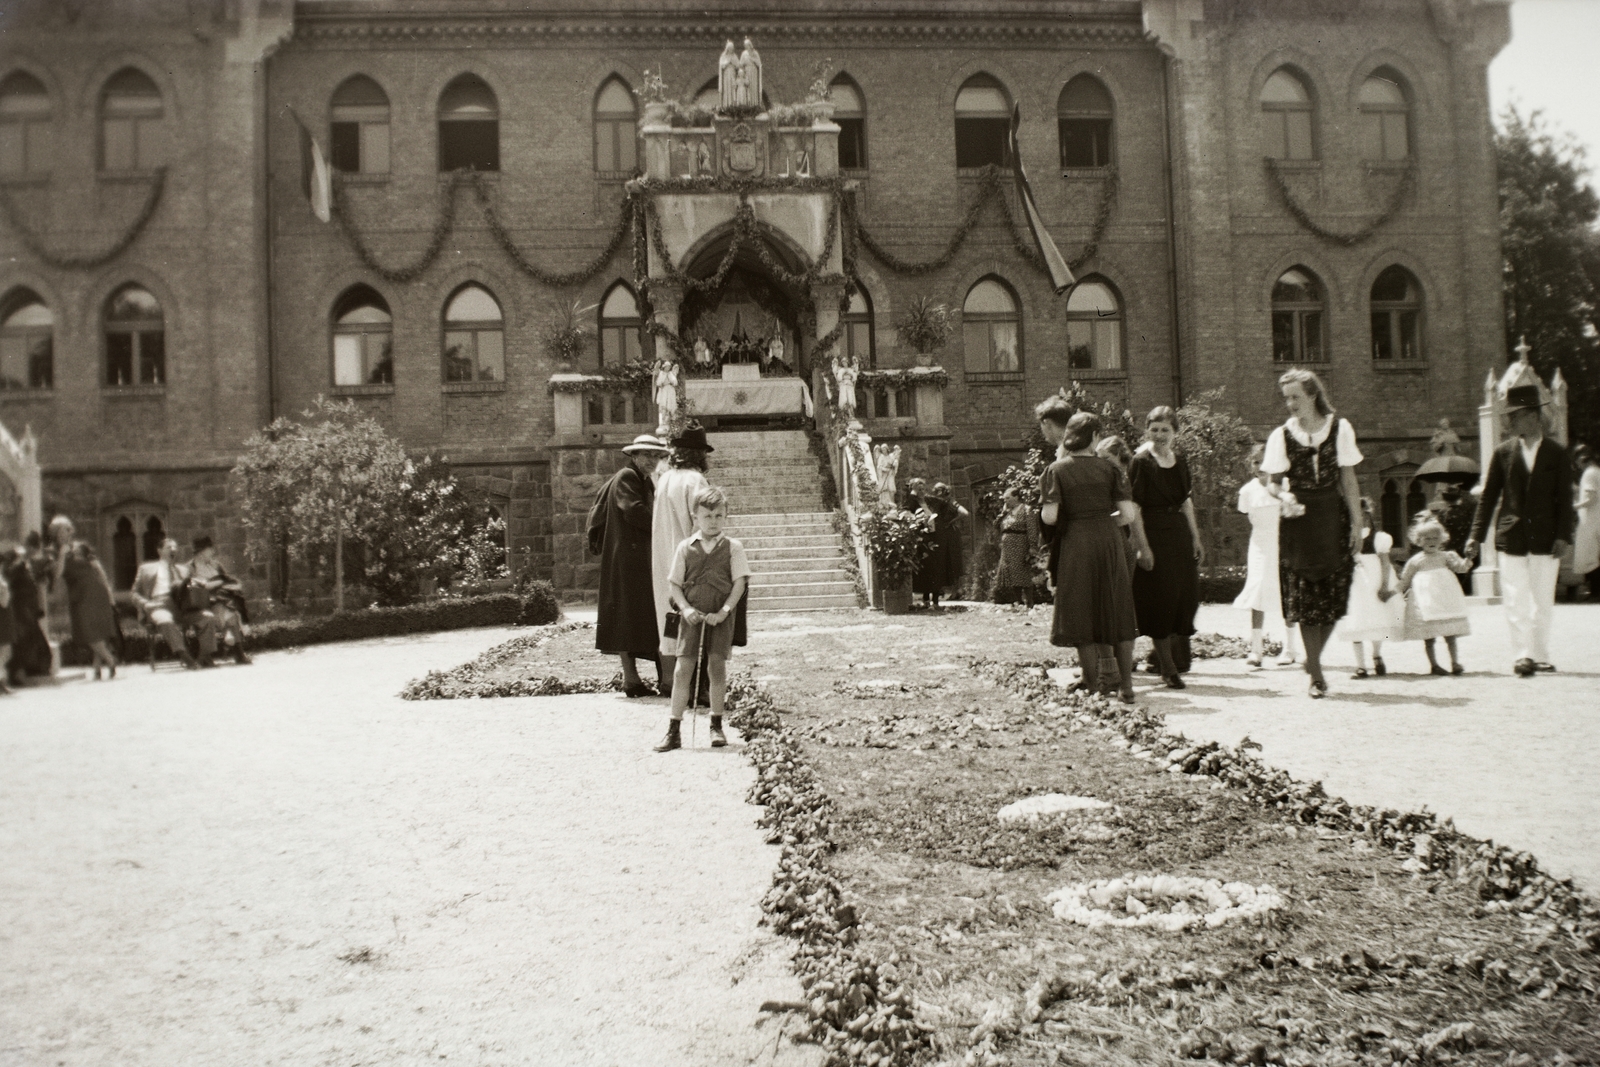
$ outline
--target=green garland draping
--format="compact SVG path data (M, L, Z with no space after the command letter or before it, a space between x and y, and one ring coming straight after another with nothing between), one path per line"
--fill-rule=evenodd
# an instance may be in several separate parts
M138 237L153 216L162 198L167 167L159 167L148 178L149 186L144 203L136 217L116 240L101 252L77 255L66 255L53 252L46 247L41 239L22 219L9 190L0 184L0 206L10 226L21 238L25 247L40 260L52 268L66 270L91 270L106 264L126 250Z
M390 268L380 263L360 235L350 212L343 181L334 181L331 208L347 241L363 264L384 279L394 283L407 283L421 276L436 260L454 226L456 208L455 191L474 172L457 170L451 172L440 196L439 210L428 245L420 256L406 267Z
M1384 209L1367 224L1358 230L1346 233L1329 230L1316 223L1302 205L1295 200L1279 165L1280 161L1271 157L1263 157L1267 172L1286 208L1301 226L1316 236L1332 243L1348 247L1367 241L1397 214L1415 182L1416 168L1414 162L1408 162L1402 173L1401 178Z
M550 381L548 388L550 393L582 393L600 390L615 392L624 391L640 392L653 383L654 369L649 362L636 361L617 367L607 367L594 374L585 374L580 378L561 379Z
M930 368L923 369L901 368L864 369L859 373L858 384L867 387L880 389L889 388L903 388L918 384L931 384L943 387L950 383L950 375L942 368Z
M632 193L625 199L605 249L585 267L566 272L552 272L544 270L530 261L517 246L501 221L484 182L475 173L472 182L475 195L493 236L506 254L519 269L547 286L561 288L582 284L597 276L621 249L633 222L635 213L631 208Z

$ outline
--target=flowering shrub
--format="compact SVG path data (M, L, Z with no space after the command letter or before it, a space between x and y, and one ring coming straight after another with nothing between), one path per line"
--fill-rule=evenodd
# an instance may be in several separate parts
M880 579L886 588L900 588L910 581L918 566L933 549L933 534L930 515L919 511L915 512L903 509L864 512L860 524L861 532Z

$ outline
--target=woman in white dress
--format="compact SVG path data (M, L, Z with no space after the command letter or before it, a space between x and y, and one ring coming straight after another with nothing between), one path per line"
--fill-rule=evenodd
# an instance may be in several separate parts
M1393 536L1376 528L1370 498L1361 499L1362 548L1357 557L1345 615L1336 626L1334 639L1352 642L1356 663L1352 678L1368 678L1364 642L1372 645L1372 672L1380 676L1387 674L1382 653L1383 641L1401 639L1404 630L1403 603L1386 595L1395 582L1390 554L1393 547Z
M671 441L667 468L661 472L657 481L652 520L651 560L657 631L660 636L660 680L667 685L662 697L670 694L670 683L679 649L679 639L666 637L666 616L671 607L668 577L672 561L680 543L694 533L693 500L709 484L705 476L707 454L715 450L707 441L705 431L696 427L685 430Z
M1589 600L1600 600L1600 460L1588 446L1579 444L1574 450L1574 458L1579 468L1577 509L1578 517L1573 549L1574 557L1573 571L1580 576L1587 576Z
M1245 586L1234 602L1233 607L1250 609L1251 614L1251 641L1247 664L1259 668L1263 660L1265 623L1270 619L1276 624L1282 622L1278 564L1280 502L1267 487L1268 476L1259 468L1265 446L1258 445L1252 450L1251 461L1257 475L1241 487L1238 496L1237 510L1248 516L1251 523L1251 535L1247 550L1247 574ZM1297 630L1292 626L1285 626L1285 637L1278 665L1291 665L1297 658Z

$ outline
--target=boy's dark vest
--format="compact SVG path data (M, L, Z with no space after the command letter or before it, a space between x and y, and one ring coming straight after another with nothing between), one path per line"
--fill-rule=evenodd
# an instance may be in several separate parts
M710 614L722 610L733 587L731 571L731 551L729 539L725 535L709 552L700 538L689 539L685 549L685 568L683 586L685 597L695 609Z

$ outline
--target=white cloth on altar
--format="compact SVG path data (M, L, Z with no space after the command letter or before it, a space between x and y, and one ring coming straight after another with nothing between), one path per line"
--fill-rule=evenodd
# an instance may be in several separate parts
M804 383L800 378L764 378L756 381L725 381L714 379L689 379L682 384L693 415L799 414L810 412L810 398Z

